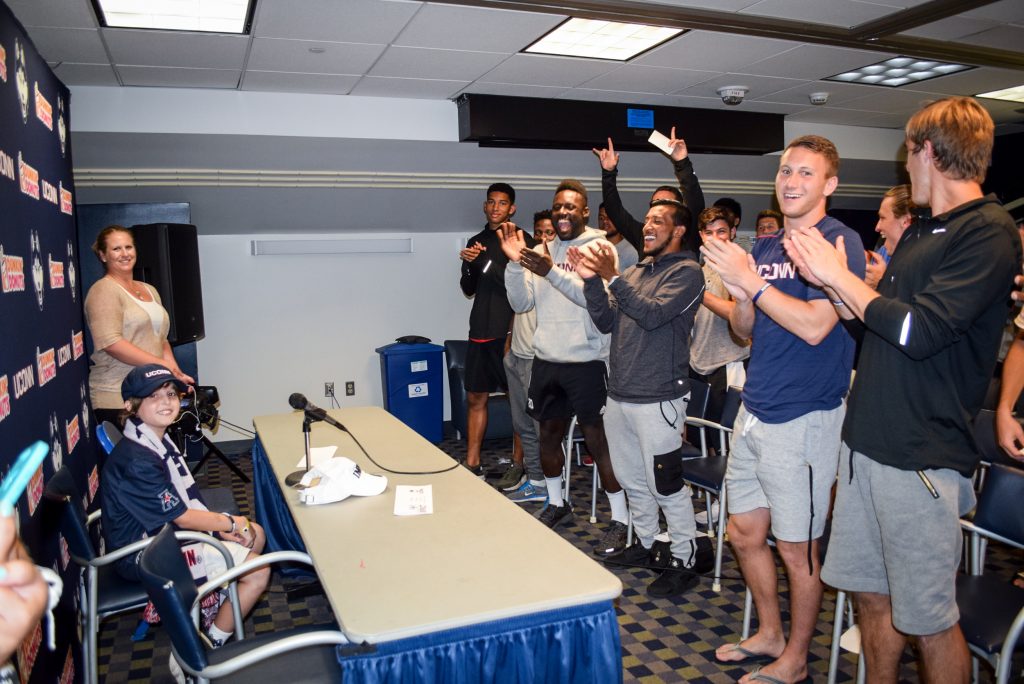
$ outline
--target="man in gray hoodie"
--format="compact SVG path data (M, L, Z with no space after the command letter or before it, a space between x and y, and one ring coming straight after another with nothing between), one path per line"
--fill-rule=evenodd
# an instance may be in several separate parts
M509 260L505 275L505 284L511 306L518 314L535 308L537 322L534 337L535 360L528 396L528 412L540 423L540 453L549 502L538 518L551 528L572 518L571 506L563 499L561 475L564 462L561 444L574 413L598 469L611 506L613 520L599 544L598 553L611 555L625 548L628 515L624 493L616 480L611 465L603 423L606 394L608 336L597 329L587 312L582 280L567 260L569 247L579 247L604 236L603 232L585 226L590 214L586 188L577 180L562 181L556 190L551 211L557 237L531 250L527 246L522 232L511 223L505 223L500 234L503 250Z
M614 555L616 561L631 565L645 564L659 530L659 509L664 514L671 539L671 558L667 567L648 587L649 596L663 597L681 594L696 585L699 575L711 569L715 560L708 537L697 538L691 494L683 479L681 431L689 395L689 338L704 292L704 277L693 253L683 248L684 235L691 220L688 208L673 200L655 200L649 209L643 229L643 259L620 275L608 243L600 242L569 251L569 261L584 280L584 292L590 316L599 330L611 334L610 377L606 414L609 445L614 472L628 494L636 536L633 545Z

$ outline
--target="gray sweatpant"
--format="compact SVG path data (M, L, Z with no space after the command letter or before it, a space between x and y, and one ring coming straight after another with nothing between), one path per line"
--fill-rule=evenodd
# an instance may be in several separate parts
M508 386L508 394L514 431L519 435L524 454L524 468L529 479L535 482L543 482L545 478L541 469L539 445L539 424L526 411L528 391L532 374L533 359L526 359L509 352L504 357L504 366L506 371Z
M689 395L675 400L648 404L631 404L608 398L604 418L604 423L613 469L617 480L626 492L635 532L645 548L650 548L659 530L659 507L664 514L668 527L673 555L684 559L689 557L691 541L697 536L690 488L684 485L672 494L661 494L681 484L682 464L678 451L682 442L681 433ZM656 473L656 456L670 455L659 461ZM678 467L676 474L668 474Z

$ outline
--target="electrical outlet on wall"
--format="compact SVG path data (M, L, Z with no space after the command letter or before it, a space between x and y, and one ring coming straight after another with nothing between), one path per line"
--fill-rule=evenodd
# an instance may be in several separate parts
M351 396L355 395L355 390L354 381L347 381L345 384L345 396Z
M335 392L335 383L332 381L325 381L324 386L324 397L330 397L334 396Z

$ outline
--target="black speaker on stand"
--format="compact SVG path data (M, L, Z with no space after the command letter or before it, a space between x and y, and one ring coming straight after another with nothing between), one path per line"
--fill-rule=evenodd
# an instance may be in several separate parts
M195 225L166 223L133 225L137 256L134 277L155 287L170 318L169 342L172 346L202 339L205 335L197 235Z

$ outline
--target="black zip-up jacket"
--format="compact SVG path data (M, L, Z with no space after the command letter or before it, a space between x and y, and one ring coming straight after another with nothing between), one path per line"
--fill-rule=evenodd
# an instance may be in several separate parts
M619 232L637 251L639 255L643 256L643 238L642 231L644 222L636 219L625 209L617 188L618 168L611 171L602 169L602 198L607 215ZM684 248L697 254L700 246L700 240L696 228L698 215L705 209L705 201L702 189L694 172L691 160L689 157L673 162L673 168L687 207L691 213L691 219L684 238Z
M508 260L503 251L496 231L486 227L467 241L467 248L478 242L487 249L472 262L462 262L460 286L465 296L474 298L470 316L468 338L482 340L504 338L510 330L513 312L508 300L504 282L504 273ZM532 248L535 243L531 235L525 234L527 245Z
M877 288L880 295L869 304L864 314L865 337L843 429L843 439L851 448L880 463L906 470L952 468L969 477L980 457L972 436L971 423L981 406L992 374L1009 308L1014 276L1020 272L1023 250L1013 221L992 194L966 203L942 215L920 221L906 230Z

